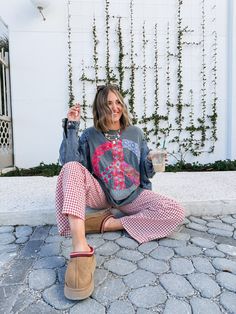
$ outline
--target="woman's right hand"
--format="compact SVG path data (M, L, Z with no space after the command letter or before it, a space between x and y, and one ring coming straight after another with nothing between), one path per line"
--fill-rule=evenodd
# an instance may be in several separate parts
M80 104L78 103L77 102L74 106L70 107L70 108L67 115L68 121L75 121L79 122L80 121L81 113Z

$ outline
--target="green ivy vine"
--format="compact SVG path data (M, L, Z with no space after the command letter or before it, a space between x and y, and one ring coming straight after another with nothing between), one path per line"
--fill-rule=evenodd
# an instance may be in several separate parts
M143 87L143 114L141 119L139 122L139 123L144 125L143 128L144 133L146 141L150 141L149 133L147 124L149 120L151 119L147 117L147 82L146 80L147 76L147 72L146 53L146 47L148 42L146 39L145 22L143 23L142 36L142 47L143 63L142 67Z
M68 43L68 92L69 98L68 103L69 107L73 106L75 98L74 96L73 89L73 77L72 60L71 41L71 28L70 21L71 17L70 12L70 1L68 1L67 6L67 25Z
M109 12L110 2L109 0L105 0L105 23L106 27L105 31L106 37L106 64L105 68L106 72L106 83L113 83L117 81L117 80L110 66L110 14Z
M97 50L98 42L97 33L96 24L96 20L94 16L93 22L93 26L92 30L93 34L93 55L94 67L95 79L95 83L97 87L99 81L98 74L99 67L98 64L99 59L98 58L98 54Z
M197 119L200 125L201 133L201 147L204 147L206 139L206 95L207 97L206 88L207 81L206 76L206 67L207 67L205 59L206 55L205 46L205 24L206 20L205 9L205 0L202 0L202 21L201 25L202 31L202 68L201 72L202 80L201 95L202 113L202 117Z
M129 99L128 101L129 105L129 109L130 113L132 116L132 123L137 125L138 119L135 109L135 73L136 67L134 59L134 33L133 26L134 28L133 15L133 8L134 4L132 3L135 1L131 0L130 3L130 41L131 45L130 56L130 80Z
M123 85L124 85L125 68L124 63L124 57L125 57L123 44L123 40L121 22L121 17L118 17L117 35L118 39L118 47L119 51L118 58L118 64L117 68L118 72L118 79L120 91L123 97L124 97L128 94L128 90L125 90Z
M137 54L135 50L134 21L134 0L130 0L129 5L130 23L129 27L130 41L130 50L125 49L123 40L122 17L110 17L110 0L104 0L105 36L100 36L97 31L97 21L94 15L92 26L93 50L93 64L88 66L82 65L82 74L80 80L82 81L83 115L86 122L89 118L87 111L92 108L87 102L86 88L87 84L97 85L101 82L108 83L118 83L123 96L127 98L129 110L134 125L138 123L142 125L145 137L155 145L160 146L161 142L172 144L174 156L182 162L186 154L190 153L194 156L198 156L206 150L210 143L209 153L213 152L215 143L217 139L217 45L217 32L213 32L212 58L213 64L211 68L212 81L210 85L212 90L211 109L210 114L207 114L207 86L206 42L206 23L205 0L201 0L201 42L185 40L185 34L195 32L187 26L183 26L182 11L184 0L177 0L177 11L176 20L177 24L176 35L176 51L171 53L170 44L170 26L168 22L166 33L166 66L165 71L166 99L164 103L166 107L165 114L160 114L160 101L159 97L160 85L160 77L158 37L157 22L154 27L153 56L154 63L151 67L147 67L147 44L145 22L142 27L142 66L137 66L135 60ZM194 112L194 104L198 93L191 88L189 92L189 99L185 102L184 69L184 49L188 47L200 46L201 52L201 70L200 74L201 84L200 94L201 98L201 115L197 117ZM74 102L72 74L71 33L69 7L71 1L68 0L68 53L69 105ZM138 69L142 69L143 87L143 111L141 117L137 115L135 104L136 98L135 83ZM110 50L111 18L117 18L115 29L117 35L116 48L118 52L117 64L112 68ZM147 72L148 68L153 71L154 83L154 92L153 103L148 102L147 87ZM98 44L100 40L104 41L106 49L105 54L105 66L99 66ZM171 88L176 83L177 89L177 101L172 101ZM93 68L95 77L87 77L85 68ZM173 64L177 66L176 81L171 73ZM99 77L100 69L104 70L105 77ZM125 89L125 77L129 82L129 87ZM117 77L114 73L113 69L117 69ZM148 117L148 112L152 113ZM174 115L175 119L171 120Z
M209 152L210 153L214 152L215 147L215 143L217 140L217 116L218 118L217 111L217 99L218 101L217 92L217 35L216 31L213 31L214 38L213 45L213 55L212 53L213 66L211 70L213 78L212 81L213 86L212 97L212 114L207 117L211 120L212 128L212 133L210 138L212 142L212 146L210 147ZM216 6L215 7L214 5L213 10L215 10ZM214 17L213 22L215 19Z

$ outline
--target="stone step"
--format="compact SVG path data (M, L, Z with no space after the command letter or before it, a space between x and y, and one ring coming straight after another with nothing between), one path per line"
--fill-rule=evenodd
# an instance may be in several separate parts
M185 208L186 212L186 216L192 215L197 216L206 216L232 214L236 214L236 171L228 171L226 172L190 172L168 173L157 173L152 180L153 186L153 190L159 193L175 199L181 203ZM18 225L25 224L34 226L36 225L51 224L55 224L55 193L57 177L0 177L0 225Z

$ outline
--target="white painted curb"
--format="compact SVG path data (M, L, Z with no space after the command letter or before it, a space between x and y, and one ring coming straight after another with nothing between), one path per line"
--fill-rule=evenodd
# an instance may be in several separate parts
M226 172L203 172L159 173L152 179L153 185L153 190L159 193L175 199L183 205L186 211L186 216L191 215L199 216L204 215L215 215L236 214L236 171L228 171ZM55 224L55 192L57 177L0 177L0 225L32 225Z

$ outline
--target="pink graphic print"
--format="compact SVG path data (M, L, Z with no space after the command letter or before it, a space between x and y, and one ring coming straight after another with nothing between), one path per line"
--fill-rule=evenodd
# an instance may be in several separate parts
M112 178L113 184L113 190L122 190L127 188L125 182L125 177L128 177L131 182L137 186L140 184L140 177L139 172L130 165L125 162L124 157L124 153L121 139L114 144L111 142L106 142L101 145L97 147L92 158L92 163L94 172L96 176L103 180L106 185L109 185L109 182ZM112 163L105 169L101 173L100 171L99 164L100 160L106 151L111 151L113 159Z

